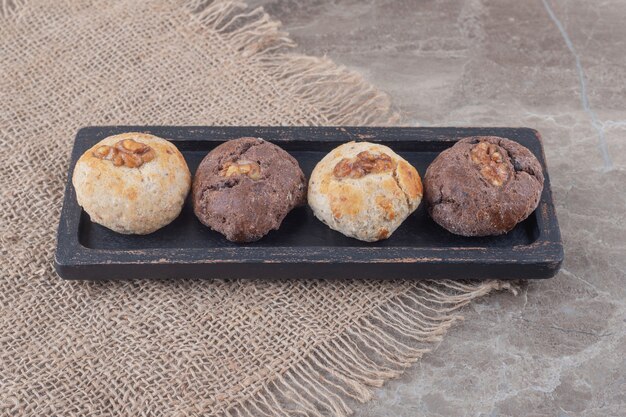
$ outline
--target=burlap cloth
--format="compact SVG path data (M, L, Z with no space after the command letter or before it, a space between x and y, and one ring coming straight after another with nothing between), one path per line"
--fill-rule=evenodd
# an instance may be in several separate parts
M293 43L262 10L250 10L233 2L117 0L113 2L24 0L0 0L0 188L1 196L0 367L0 416L54 416L323 415L346 415L353 400L368 401L372 388L397 375L431 348L458 317L458 308L502 285L496 282L475 283L391 281L379 282L311 280L269 281L202 281L64 282L53 271L53 252L69 153L76 130L84 125L113 124L236 125L378 125L398 122L387 97L363 81L361 77L326 60L283 52Z

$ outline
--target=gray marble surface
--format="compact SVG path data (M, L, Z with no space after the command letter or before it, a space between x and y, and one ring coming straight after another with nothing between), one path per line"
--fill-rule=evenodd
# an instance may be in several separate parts
M455 327L435 351L397 379L377 390L374 401L357 407L356 416L626 416L626 24L626 2L618 0L596 1L572 0L334 0L252 0L250 5L263 5L270 14L281 20L305 54L324 55L363 74L369 81L389 93L409 123L427 126L524 126L536 128L542 133L565 246L564 269L553 280L526 282L520 295L500 293L484 298L465 311L466 321Z

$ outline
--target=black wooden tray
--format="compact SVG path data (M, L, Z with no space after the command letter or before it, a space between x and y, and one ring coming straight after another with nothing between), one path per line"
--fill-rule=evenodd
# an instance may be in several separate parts
M563 259L563 250L539 133L528 128L389 128L337 127L192 127L116 126L83 128L78 132L73 148L59 227L55 264L60 277L71 279L188 278L295 278L324 277L339 278L484 279L488 278L517 279L549 278L555 275ZM104 137L129 131L146 132L171 140L182 152L193 175L201 159L214 147L226 140L246 136L262 137L279 145L295 157L308 177L316 163L331 149L350 140L367 140L389 146L414 165L422 176L430 163L438 154L461 138L474 135L497 135L517 141L530 149L538 158L544 169L545 185L537 211L508 234L496 237L470 238L453 235L433 222L422 204L388 240L374 243L360 242L333 231L316 219L308 207L298 208L288 215L280 229L251 244L233 244L201 224L194 216L189 199L181 214L173 223L150 235L132 236L118 234L92 222L77 203L71 177L76 161L82 153Z

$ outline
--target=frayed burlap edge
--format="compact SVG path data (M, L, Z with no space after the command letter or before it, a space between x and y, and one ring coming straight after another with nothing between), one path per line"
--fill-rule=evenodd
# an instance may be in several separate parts
M364 403L372 399L373 389L382 386L388 380L399 377L406 369L436 347L453 324L465 318L457 311L472 301L495 290L508 290L517 295L517 286L509 282L492 280L484 282L430 281L419 282L408 292L395 296L377 307L368 316L359 318L346 325L344 331L316 346L296 360L286 369L279 371L277 376L240 398L234 406L220 407L219 398L189 407L192 414L200 414L208 408L228 417L243 416L293 416L297 415L321 417L326 415L347 416L353 412L349 402L354 401ZM243 384L240 388L244 393L247 387Z
M495 281L464 283L452 281L432 282L415 282L410 289L382 302L367 317L357 317L345 324L343 331L314 345L283 369L273 369L269 363L261 374L244 381L233 390L188 406L183 412L193 415L220 414L228 416L281 416L304 415L320 417L326 415L346 416L351 413L350 401L366 402L372 398L372 389L381 386L388 380L400 376L404 370L438 345L452 324L463 319L458 309L494 290L506 289L516 293L516 286L507 282ZM246 57L288 92L310 106L309 123L311 114L318 115L317 125L393 125L400 122L399 113L393 109L390 98L366 82L361 75L335 64L329 59L286 53L285 49L295 45L288 35L279 29L280 25L260 8L248 11L244 3L225 1L187 0L183 5L189 10L191 19L195 19L208 29L220 33L238 53ZM19 9L28 2L22 0L1 0L0 16L19 19Z
M312 111L307 116L308 121L302 120L302 124L310 123L311 114L319 115L318 125L368 125L389 126L400 122L400 114L392 106L389 96L372 86L359 74L335 63L326 57L322 58L307 56L295 53L286 53L285 49L296 46L286 32L280 31L280 23L272 19L261 7L248 11L244 3L224 1L189 0L186 5L194 18L206 27L221 34L237 52L254 63L286 91L309 105Z

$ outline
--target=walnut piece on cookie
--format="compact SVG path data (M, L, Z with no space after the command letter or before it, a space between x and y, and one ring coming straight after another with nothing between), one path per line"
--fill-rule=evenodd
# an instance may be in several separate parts
M147 145L136 141L133 139L121 139L112 146L106 145L102 145L94 150L93 155L101 159L106 159L112 161L115 166L119 166L123 165L132 168L138 167L154 159L156 155L153 149Z

